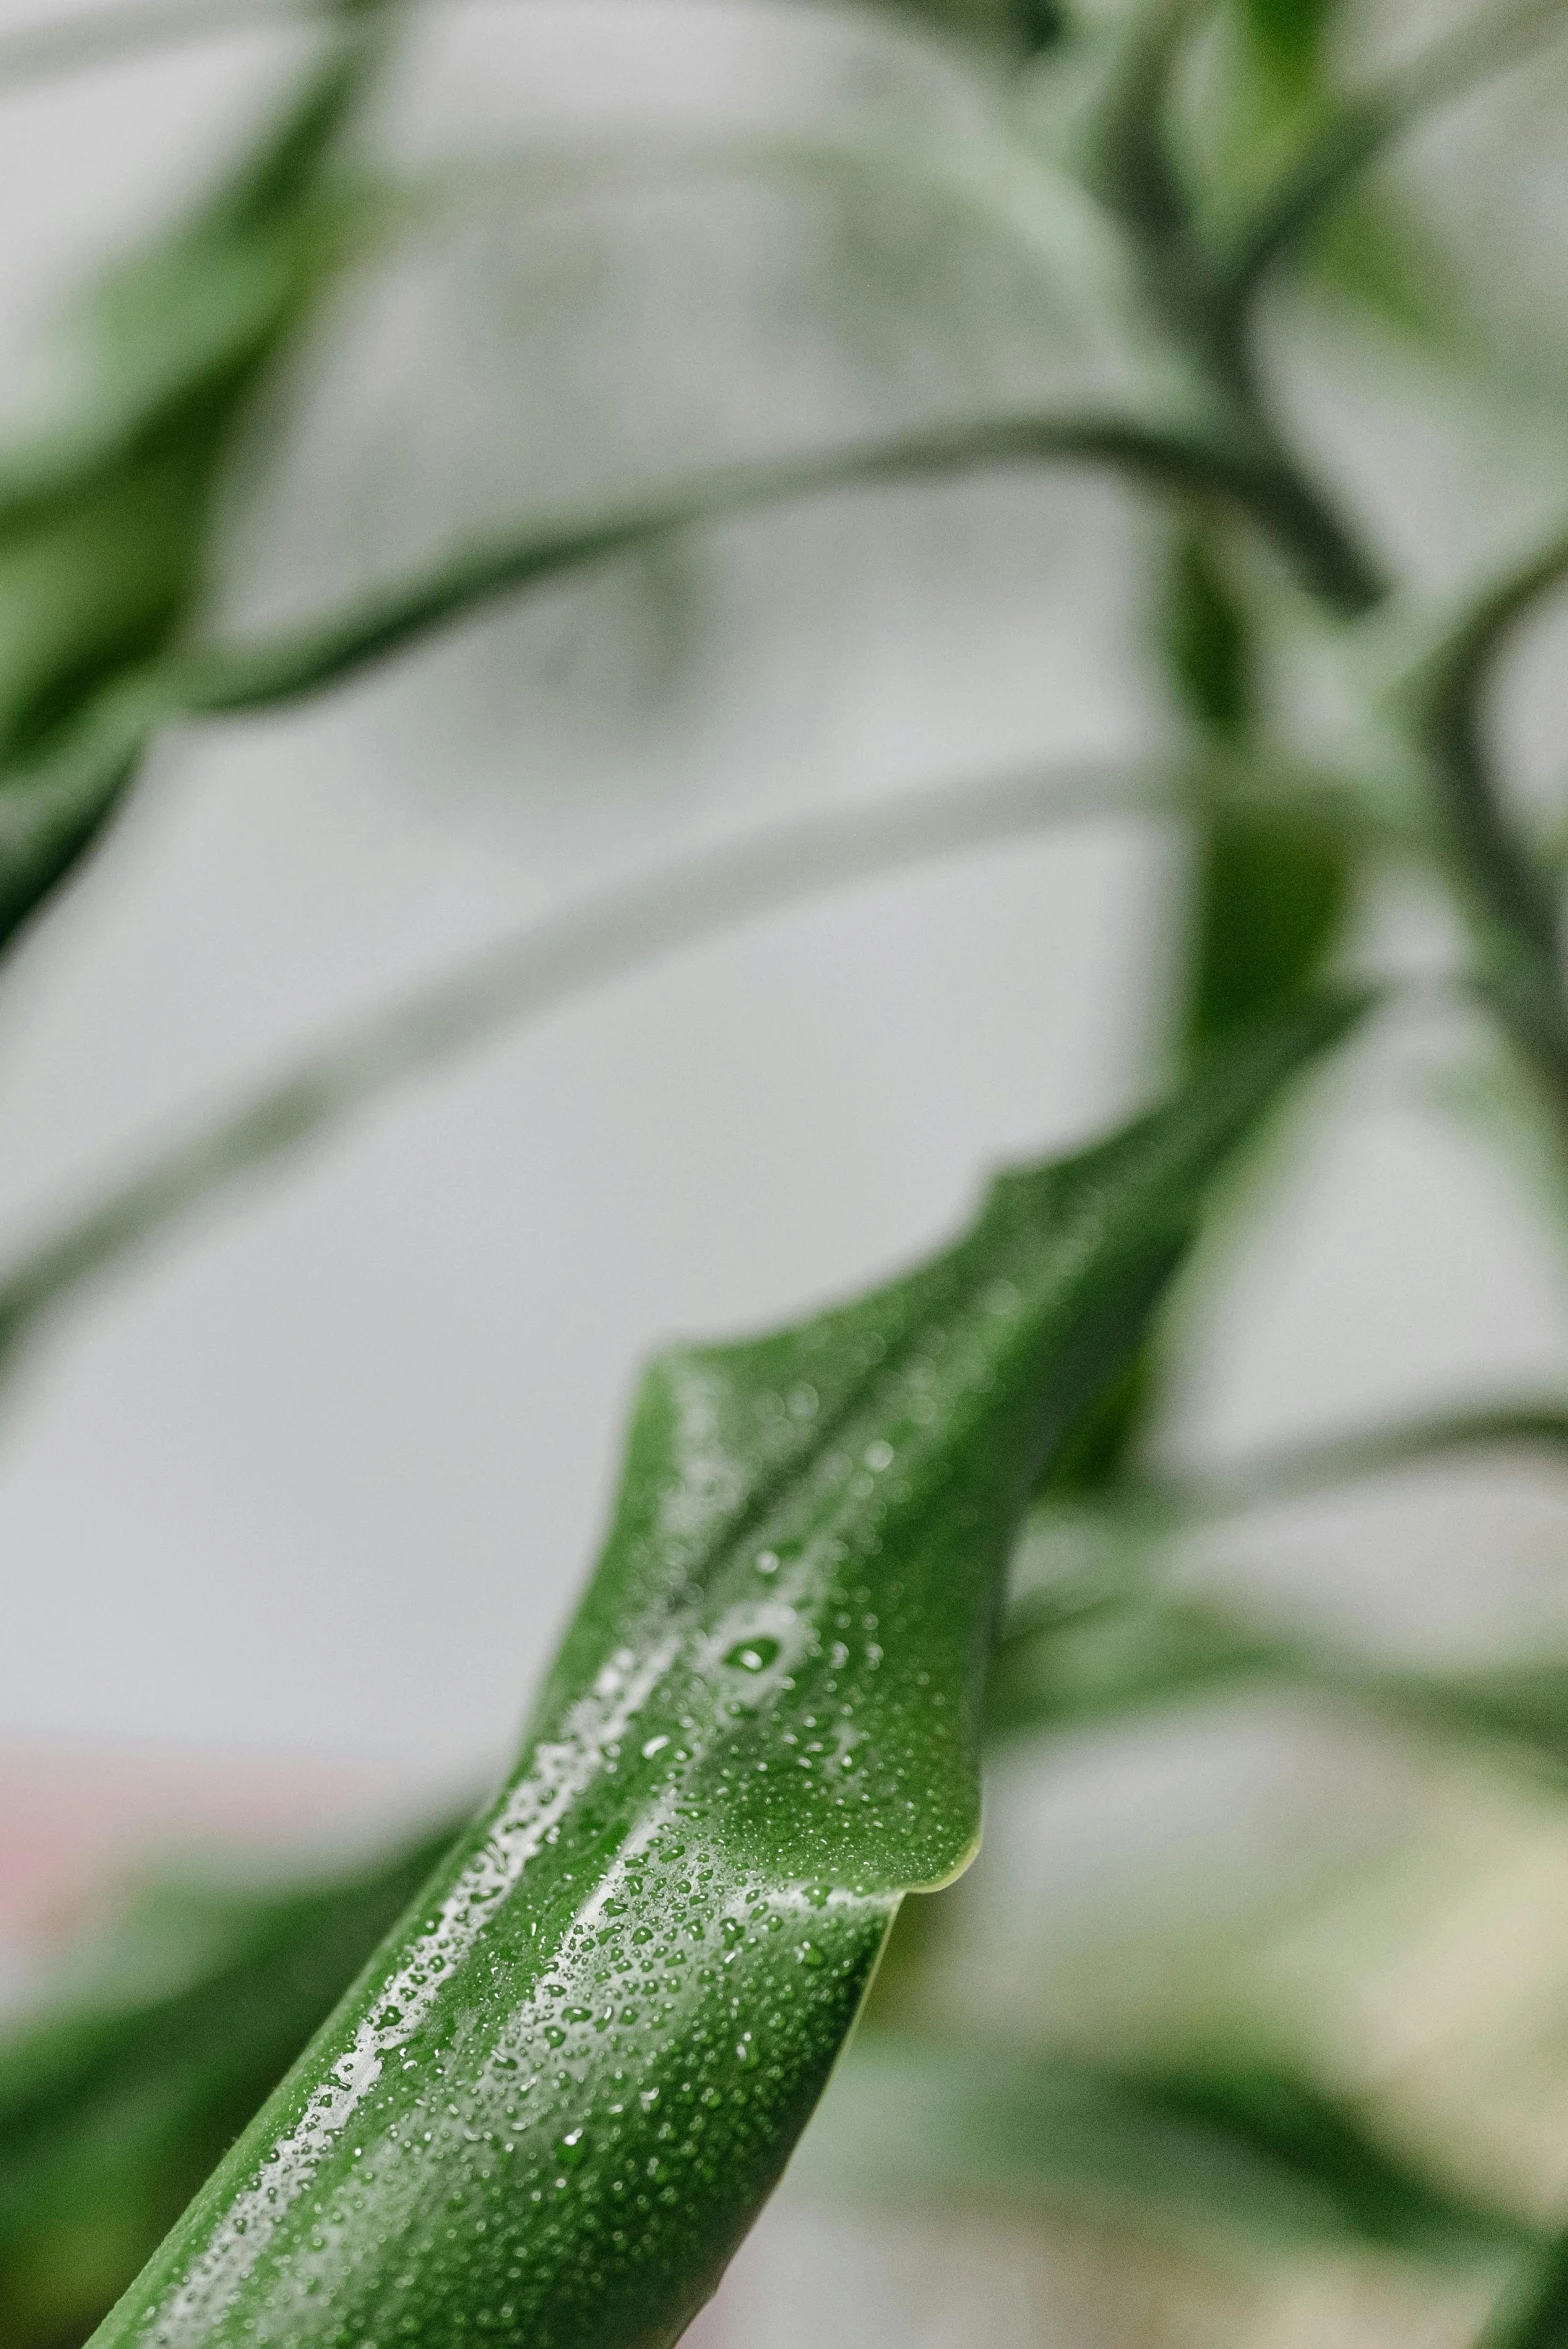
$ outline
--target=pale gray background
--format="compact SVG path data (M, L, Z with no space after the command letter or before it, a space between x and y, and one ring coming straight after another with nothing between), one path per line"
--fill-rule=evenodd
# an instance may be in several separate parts
M458 1780L497 1757L561 1623L603 1517L633 1367L670 1333L744 1327L866 1280L952 1228L990 1164L1094 1130L1138 1094L1159 1029L1144 997L1170 964L1160 894L1176 845L1114 825L976 855L839 894L613 986L370 1118L347 1142L109 1283L31 1358L0 1432L0 1732L7 1739L356 1758L420 1783ZM848 498L745 524L499 615L298 716L172 739L101 858L12 968L0 1028L0 1226L21 1235L135 1141L394 985L613 878L767 821L1046 754L1113 753L1152 740L1161 713L1136 647L1147 519L1103 481L1020 476ZM942 280L949 305L923 347L891 294L846 320L823 291L831 236L795 196L728 193L582 208L528 229L506 213L354 297L325 376L302 387L284 458L263 468L234 519L231 610L294 611L435 544L457 516L557 506L607 464L634 480L695 455L949 408L1062 363L1050 306L996 305L961 252ZM1219 1330L1192 1439L1230 1448L1491 1377L1524 1384L1557 1372L1567 1336L1559 1263L1483 1154L1430 1117L1409 1069L1391 1068L1319 1147L1244 1302ZM626 120L863 120L896 140L964 119L965 99L932 50L808 8L485 0L432 13L383 133L407 157ZM303 51L297 36L247 33L0 98L0 339L17 414L48 390L38 329L63 289L197 185ZM1281 321L1311 425L1375 498L1387 542L1433 583L1528 529L1568 490L1568 472L1528 410L1482 433L1426 384L1412 424L1397 353L1365 355L1309 314ZM1547 1497L1523 1580L1492 1577L1488 1606L1555 1611L1560 1515ZM1554 661L1533 655L1527 748L1551 772ZM1416 955L1442 952L1422 914L1390 911Z

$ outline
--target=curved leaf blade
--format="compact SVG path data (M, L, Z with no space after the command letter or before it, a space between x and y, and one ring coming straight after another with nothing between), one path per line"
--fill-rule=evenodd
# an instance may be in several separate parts
M1179 1100L1080 1156L1002 1177L967 1237L903 1280L771 1338L663 1355L642 1382L618 1510L599 1567L537 1707L520 1767L97 2336L102 2348L455 2338L462 2329L534 2349L619 2349L672 2342L704 2299L779 2174L851 2025L902 1892L943 1882L970 1857L978 1832L978 1749L988 1644L1012 1535L1045 1455L1093 1389L1126 1362L1193 1231L1206 1185L1293 1076L1341 1036L1362 1007L1343 999L1315 1005L1212 1062Z

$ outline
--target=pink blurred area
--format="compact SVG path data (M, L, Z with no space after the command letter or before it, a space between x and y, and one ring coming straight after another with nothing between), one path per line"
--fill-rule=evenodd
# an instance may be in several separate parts
M314 1854L395 1826L396 1793L383 1774L352 1765L251 1759L193 1751L126 1751L0 1746L0 1957L10 1978L90 1921L116 1886L162 1863L237 1855L279 1862L296 1853L306 1864Z
M161 1865L221 1857L229 1866L249 1857L266 1866L310 1860L394 1833L399 1823L431 1812L429 1791L399 1787L384 1771L339 1763L264 1761L195 1751L126 1751L0 1746L0 2009L24 2005L47 1981L50 1954L113 1906L116 1891ZM689 2349L720 2349L727 2332L723 2309L705 2309L684 2338Z

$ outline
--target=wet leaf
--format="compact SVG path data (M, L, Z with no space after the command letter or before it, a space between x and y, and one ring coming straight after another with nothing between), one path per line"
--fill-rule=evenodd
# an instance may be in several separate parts
M990 1627L1015 1526L1044 1459L1091 1392L1126 1361L1194 1229L1205 1186L1295 1074L1342 1035L1358 1006L1323 1002L1210 1062L1183 1097L1081 1156L1001 1177L967 1237L903 1280L773 1337L662 1355L640 1387L618 1508L599 1567L535 1709L519 1771L435 1876L421 1902L219 2170L98 2338L170 2349L474 2334L531 2349L649 2349L679 2336L774 2184L855 2016L901 1894L961 1870L978 1837L978 1738Z

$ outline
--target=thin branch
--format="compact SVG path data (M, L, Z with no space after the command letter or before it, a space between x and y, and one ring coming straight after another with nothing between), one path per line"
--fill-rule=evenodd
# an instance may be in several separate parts
M1209 1522L1290 1500L1306 1498L1409 1468L1479 1451L1518 1447L1544 1452L1568 1468L1568 1398L1545 1397L1459 1408L1445 1413L1412 1417L1375 1428L1266 1454L1237 1468L1188 1481L1154 1482L1137 1488L1137 1505L1152 1507L1173 1522Z
M606 132L531 139L524 151L499 151L373 184L372 200L419 224L490 198L542 208L606 194L638 194L649 186L687 186L705 180L762 176L869 187L877 194L914 198L1007 238L1020 252L1048 266L1054 292L1071 291L1085 301L1085 316L1102 334L1108 321L1141 346L1138 357L1152 360L1153 342L1143 321L1126 242L1114 220L1084 187L999 124L985 136L896 142L846 124L776 129L754 126L701 129L639 124ZM1169 358L1162 353L1159 373L1170 379Z
M1104 462L1167 487L1252 501L1258 491L1245 452L1129 416L1089 413L963 422L799 458L717 468L674 490L630 502L617 513L592 515L471 547L408 585L385 592L307 630L183 653L143 673L122 691L149 723L177 716L254 710L334 686L433 629L449 624L496 598L653 544L673 531L853 488L1069 459Z
M1098 1531L1112 1550L1126 1550L1287 1502L1320 1497L1381 1476L1489 1450L1534 1450L1568 1469L1568 1396L1546 1395L1474 1405L1392 1421L1382 1426L1266 1452L1233 1468L1187 1476L1130 1475L1083 1504L1042 1499L1026 1518L1025 1541L1048 1545L1066 1524L1080 1537L1087 1526ZM1038 1590L1031 1579L1025 1597L1050 1596L1049 1579Z
M1070 823L1112 816L1182 815L1194 805L1191 779L1167 765L1034 770L929 791L886 804L838 811L728 846L527 930L341 1031L215 1122L148 1156L140 1171L19 1253L0 1277L0 1349L9 1354L40 1318L95 1275L132 1252L191 1208L341 1126L351 1115L410 1078L437 1069L497 1031L540 1016L595 985L819 890L839 887L922 860Z
M1414 123L1515 64L1568 27L1565 0L1523 0L1520 6L1472 21L1378 87L1349 99L1264 197L1219 270L1229 304L1238 311L1247 307L1264 275L1301 240L1351 182Z
M1432 795L1446 834L1450 860L1481 946L1485 992L1545 1083L1561 1127L1568 1137L1568 1006L1564 999L1558 886L1549 859L1538 857L1511 819L1492 774L1484 732L1487 693L1515 626L1568 577L1567 530L1466 603L1461 614L1403 677L1394 696L1427 759Z
M945 426L817 455L713 469L678 487L602 512L470 547L411 582L375 595L307 628L177 651L110 685L39 762L0 776L0 947L12 938L112 816L154 732L178 719L259 711L336 687L422 637L494 601L656 544L675 531L845 489L1074 458L1110 465L1179 493L1227 497L1268 522L1269 486L1248 464L1246 447L1192 437L1131 417L1090 415L1008 418ZM1294 550L1308 571L1321 551L1303 543Z

